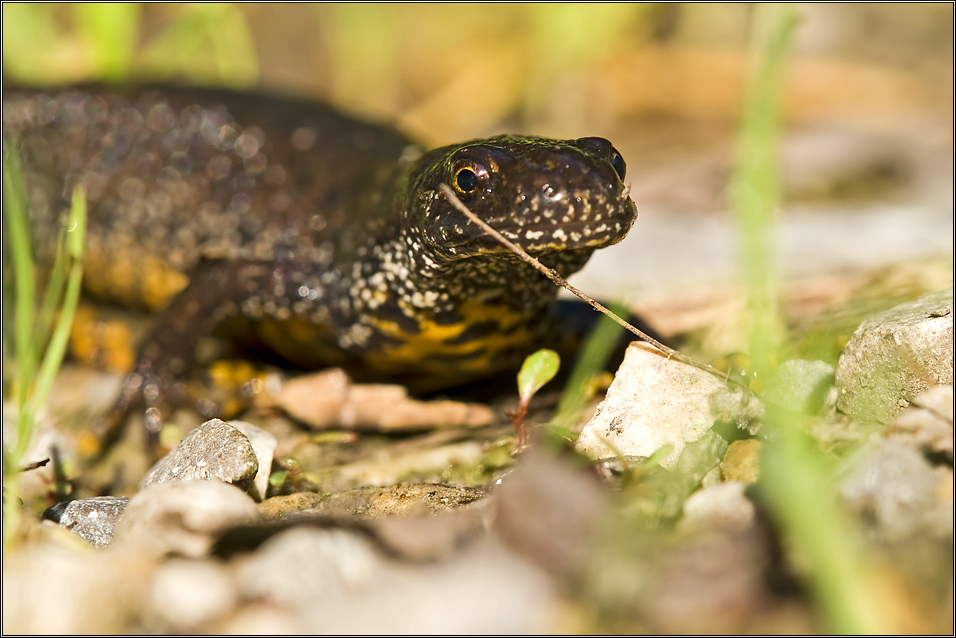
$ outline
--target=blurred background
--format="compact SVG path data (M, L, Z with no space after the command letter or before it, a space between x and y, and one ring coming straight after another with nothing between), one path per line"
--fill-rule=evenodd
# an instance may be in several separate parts
M733 298L735 241L726 189L731 171L746 75L753 6L735 4L336 5L332 4L3 4L3 83L60 84L87 81L162 81L255 88L318 98L357 114L389 122L429 146L509 132L568 138L596 135L608 137L623 152L640 217L626 242L598 254L574 282L596 297L624 299L665 332L683 332L716 320ZM784 200L778 215L776 268L791 285L790 318L837 300L874 273L891 280L892 296L907 297L951 283L953 236L953 4L802 4L786 86L780 154Z

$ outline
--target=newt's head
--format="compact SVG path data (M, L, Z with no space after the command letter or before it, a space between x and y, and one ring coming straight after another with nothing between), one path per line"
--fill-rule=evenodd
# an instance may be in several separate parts
M413 199L406 207L406 224L412 227L422 250L433 260L446 263L476 256L507 252L505 248L457 210L438 189L441 183L448 184L469 209L508 239L530 253L538 255L569 251L588 255L595 249L619 242L626 235L638 213L624 183L626 165L621 155L606 139L593 137L565 141L523 136L500 136L437 149L423 156L412 173L410 185Z

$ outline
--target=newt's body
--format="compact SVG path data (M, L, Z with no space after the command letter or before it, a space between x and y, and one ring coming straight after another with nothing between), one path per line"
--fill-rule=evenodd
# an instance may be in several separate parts
M624 162L607 140L596 138L563 141L511 135L469 142L426 152L391 129L356 121L312 102L224 91L168 88L131 93L86 89L8 93L4 98L4 138L19 149L38 252L48 254L74 184L86 186L89 208L85 287L94 294L129 305L166 310L141 352L124 401L142 393L150 405L190 363L197 339L226 317L239 314L255 321L260 338L291 362L303 366L341 365L360 378L388 378L431 389L454 385L515 366L547 336L556 287L470 223L439 193L438 184L449 183L466 205L503 234L566 276L581 268L595 249L622 240L637 215L623 182Z

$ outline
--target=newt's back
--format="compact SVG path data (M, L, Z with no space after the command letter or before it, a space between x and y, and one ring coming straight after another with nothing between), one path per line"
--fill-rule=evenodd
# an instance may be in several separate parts
M382 225L380 200L402 156L419 152L409 140L391 129L354 120L316 102L229 91L163 87L134 93L96 87L83 87L76 90L9 92L4 96L4 138L17 140L40 258L49 257L57 227L75 184L85 186L90 212L85 283L92 292L130 306L160 307L187 284L187 274L201 258L287 260L294 256L329 263L338 257L351 260L358 245L365 243L367 225Z

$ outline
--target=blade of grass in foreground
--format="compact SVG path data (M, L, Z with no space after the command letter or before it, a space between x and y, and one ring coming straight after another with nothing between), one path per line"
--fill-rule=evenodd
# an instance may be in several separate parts
M805 434L802 419L779 416L767 419L766 427L773 432L762 453L760 487L791 551L800 558L795 562L806 566L808 582L832 632L854 634L879 633L892 630L885 611L879 604L859 542L846 513L839 508L833 488L833 469L814 448L811 440ZM748 296L751 358L758 373L768 374L771 358L778 356L784 339L773 273L773 213L779 199L776 159L779 105L788 49L798 16L793 4L769 4L756 7L752 45L755 57L740 135L739 157L732 191L741 245L743 276Z
M55 288L62 288L62 280L67 280L62 302L45 301L44 306L59 306L59 315L46 343L48 330L34 324L36 295L35 284L36 269L32 256L26 211L20 185L19 163L15 153L5 148L3 177L4 191L4 213L7 218L16 289L14 322L18 413L14 440L3 444L3 545L5 551L18 527L19 509L17 482L20 465L33 434L36 416L46 400L64 355L79 296L82 279L82 260L85 241L86 204L84 191L80 188L74 190L65 239L60 245L65 254L54 261L59 271L51 275ZM53 290L46 298L59 297L59 291Z
M571 430L590 398L589 387L596 375L603 371L622 334L623 328L608 317L602 315L584 342L561 396L551 427L560 435L572 441L576 439L576 435ZM628 316L628 309L622 304L610 304L610 310L626 320Z
M84 244L86 225L86 204L85 191L78 186L73 192L73 196L65 245L69 264L68 278L59 316L46 349L35 381L33 395L28 403L30 409L29 416L33 420L46 400L65 353L73 319L79 298L82 280ZM18 454L22 455L30 437L18 441Z
M16 300L14 312L14 353L17 365L16 379L18 396L18 411L23 411L27 395L28 379L32 378L36 363L36 355L32 346L35 305L35 269L32 254L17 153L4 146L3 183L4 212L7 218L8 237L15 280Z

